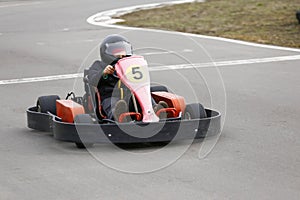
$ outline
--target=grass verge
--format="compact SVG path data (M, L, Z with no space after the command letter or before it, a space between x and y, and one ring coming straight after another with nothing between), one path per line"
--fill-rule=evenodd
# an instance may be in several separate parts
M169 30L221 37L241 40L265 44L269 44L289 47L300 48L300 25L296 18L296 11L300 9L300 4L299 0L229 0L208 0L203 3L196 2L170 6L148 10L139 11L121 16L125 21L118 24L130 26L151 28Z

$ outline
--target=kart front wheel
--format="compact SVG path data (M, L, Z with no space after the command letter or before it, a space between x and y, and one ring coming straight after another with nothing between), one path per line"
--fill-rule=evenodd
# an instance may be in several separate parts
M93 144L91 143L75 143L77 148L80 149L84 149L88 148L93 147Z
M38 98L37 103L37 111L43 113L47 113L48 111L53 114L56 114L56 100L58 100L61 98L57 95L50 95L46 96L42 96Z
M189 104L187 105L183 115L183 118L188 120L193 119L199 119L206 118L207 116L205 109L202 104L198 103L192 103L194 104Z

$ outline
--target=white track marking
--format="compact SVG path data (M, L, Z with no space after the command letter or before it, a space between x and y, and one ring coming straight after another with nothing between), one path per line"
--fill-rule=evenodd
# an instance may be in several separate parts
M139 55L144 56L150 55L154 55L169 54L173 54L177 52L173 51L168 51L166 52L152 52L139 54Z
M22 3L8 4L0 5L0 8L17 7L20 6L27 6L39 4L42 2L32 2L30 3Z
M100 26L104 25L109 25L124 21L125 20L119 19L114 19L111 17L118 17L122 15L136 11L141 10L156 8L165 6L170 5L186 3L197 2L202 2L205 0L176 0L178 1L163 2L159 3L155 3L140 5L127 7L123 8L108 10L97 14L92 16L87 19L88 22L94 25L100 25Z
M179 52L171 51L158 51L156 52L151 52L138 54L142 56L152 55L156 55L169 54L175 54ZM190 53L194 51L189 49L185 49L180 52L186 53Z
M37 42L36 44L40 46L42 46L46 44L43 42Z
M278 57L262 58L254 59L240 60L226 61L212 62L204 63L188 64L172 65L168 66L164 66L154 67L150 68L150 71L156 71L175 70L185 69L198 68L218 67L232 66L239 65L257 64L264 63L278 62L285 61L300 60L300 55L295 55L293 56L284 56Z
M239 65L258 64L263 63L267 63L278 62L287 61L300 60L300 55L294 55L292 56L284 56L278 57L260 58L254 59L240 60L224 61L205 63L187 64L173 65L154 67L149 68L149 71L159 71L174 70L178 70L196 68L220 67L222 67ZM22 78L18 79L4 80L0 81L0 85L6 85L24 83L29 83L46 81L61 80L68 79L79 78L83 77L83 73L78 73L76 74L72 74L58 75L48 76L29 78Z
M0 81L0 85L18 84L19 83L31 83L36 82L49 81L58 80L71 79L76 78L83 77L83 73L78 73L76 74L70 74L60 75L46 76L40 77L26 78L12 79L8 80L4 80Z
M206 39L216 40L226 42L256 47L287 51L300 52L300 49L285 47L276 46L270 45L260 44L249 42L232 39L218 37L202 35L172 31L161 30L144 28L130 27L125 26L115 25L116 22L122 21L122 19L112 19L112 17L116 17L139 10L143 10L148 9L160 7L168 5L194 2L196 1L190 0L183 0L181 1L175 1L159 3L150 4L133 6L122 8L105 11L93 15L87 19L87 22L93 25L101 26L105 27L121 29L130 30L136 30L153 32L164 33L170 34L181 35ZM203 1L198 1L201 2Z

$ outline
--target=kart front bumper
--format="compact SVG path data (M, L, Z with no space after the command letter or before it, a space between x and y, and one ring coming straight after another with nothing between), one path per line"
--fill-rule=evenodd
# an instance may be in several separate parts
M163 121L151 123L135 122L117 124L113 123L97 124L99 123L87 124L67 123L63 122L55 115L37 112L37 107L30 107L27 111L27 119L28 127L40 131L52 132L55 139L67 142L80 143L138 143L161 142L180 140L196 139L219 134L221 130L221 115L218 111L206 109L207 117L202 119L183 120L177 119L178 120Z

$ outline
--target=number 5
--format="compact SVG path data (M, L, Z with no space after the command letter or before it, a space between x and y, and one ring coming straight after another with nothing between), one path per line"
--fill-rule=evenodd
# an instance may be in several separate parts
M133 78L138 80L143 78L143 74L140 70L140 67L132 67L132 74L136 76L133 76Z

